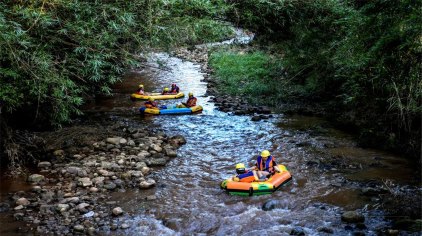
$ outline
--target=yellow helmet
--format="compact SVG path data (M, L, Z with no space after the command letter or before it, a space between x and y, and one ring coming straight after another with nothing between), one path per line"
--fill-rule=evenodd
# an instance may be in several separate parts
M140 85L137 87L142 88L145 86L143 84L138 84Z
M169 88L164 88L164 91L169 91Z
M189 91L188 96L193 96L193 94L194 93L190 92Z
M236 165L236 169L246 168L244 167L246 166L242 163L239 163L237 164Z
M267 157L271 155L269 151L267 150L265 150L261 152L261 156L263 157Z
M155 101L155 99L151 97L147 100L151 101Z
M236 164L236 173L238 174L242 174L246 172L245 165L243 163L240 163Z

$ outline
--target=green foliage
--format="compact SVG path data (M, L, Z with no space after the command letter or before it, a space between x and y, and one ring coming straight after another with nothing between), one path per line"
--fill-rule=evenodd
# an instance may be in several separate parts
M222 50L214 52L210 55L209 62L210 66L215 69L216 73L214 74L219 81L218 85L220 90L229 94L248 97L255 102L269 102L269 105L275 105L277 104L270 101L276 102L278 100L271 100L267 97L278 97L284 95L280 93L281 87L281 83L273 79L279 75L281 71L281 66L279 62L272 57L262 52L257 52L247 53L240 51L233 50L228 51L226 50Z
M76 0L68 1L61 0L47 1L40 0L26 1L4 0L0 4L0 99L9 117L22 112L34 118L34 122L45 121L57 126L70 120L71 116L81 112L77 109L83 102L83 97L99 94L110 94L110 85L120 80L121 76L126 70L139 64L139 53L149 50L153 47L169 48L175 46L220 40L234 33L231 28L221 21L227 8L223 1L194 1L169 0L155 1L149 0L125 1L121 0L109 1Z
M399 2L383 1L375 1L362 6L350 16L345 24L348 26L349 30L339 43L339 47L333 59L337 68L335 75L345 82L341 90L345 96L354 97L354 102L350 105L360 106L368 102L367 97L371 97L385 111L390 115L396 115L397 124L407 131L412 131L412 120L422 113L422 88L420 64L420 56L422 52L421 36L422 28L420 15L421 4L416 1L403 1Z
M381 0L371 1L354 1L324 0L308 1L286 0L277 1L269 0L243 0L230 0L235 5L230 17L245 26L255 30L261 45L269 44L268 50L283 55L282 63L287 72L286 80L291 82L289 86L283 86L292 99L303 98L307 101L328 103L335 112L346 113L351 111L355 114L353 122L359 123L364 130L373 130L374 138L379 143L383 142L378 136L385 136L384 140L390 147L396 145L397 148L413 149L416 153L420 153L422 98L422 85L420 64L422 47L421 43L422 21L420 14L422 2L414 0L396 1ZM398 140L394 145L392 140Z
M222 21L225 17L225 13L230 7L221 0L208 1L198 0L170 0L168 1L150 1L146 8L148 13L146 17L150 19L147 23L148 27L147 31L150 44L149 45L153 47L160 47L166 49L173 47L213 42L219 41L235 34L233 30L227 23Z

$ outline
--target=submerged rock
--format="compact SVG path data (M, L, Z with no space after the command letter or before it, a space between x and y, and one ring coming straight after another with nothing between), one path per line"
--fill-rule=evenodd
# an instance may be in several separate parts
M341 217L341 220L348 223L360 223L365 221L365 220L364 216L360 213L356 211L347 211L343 213Z

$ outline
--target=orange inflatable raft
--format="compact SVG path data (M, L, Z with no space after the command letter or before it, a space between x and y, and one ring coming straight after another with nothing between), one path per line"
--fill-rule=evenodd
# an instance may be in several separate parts
M280 187L286 184L292 180L292 176L284 165L277 165L281 171L280 173L276 173L270 177L267 181L263 182L250 182L252 183L244 182L239 182L235 181L231 178L225 180L221 183L221 187L227 191L231 195L239 195L246 196L259 195L270 194L275 191Z

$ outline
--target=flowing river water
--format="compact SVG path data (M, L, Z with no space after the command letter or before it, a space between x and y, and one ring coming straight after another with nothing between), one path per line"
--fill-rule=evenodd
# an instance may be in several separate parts
M123 208L130 213L130 217L121 219L132 226L121 234L136 235L154 235L158 234L185 235L194 233L218 235L250 235L255 234L268 235L290 233L292 228L299 227L307 234L320 234L321 227L332 228L335 234L348 234L351 229L341 222L340 216L343 211L348 210L362 209L366 215L366 228L361 230L368 234L376 234L374 230L388 223L379 207L378 200L361 194L361 183L376 182L381 183L389 181L401 185L417 183L417 178L409 162L400 157L376 150L358 148L351 136L331 127L329 123L319 118L296 116L287 117L282 114L273 114L270 119L254 122L250 116L238 116L218 111L206 93L206 84L199 65L173 57L163 53L153 55L150 59L151 66L139 73L133 72L115 89L117 96L97 104L99 109L123 110L128 109L136 110L143 102L131 102L126 98L141 81L150 90L158 91L174 82L178 84L184 92L192 91L205 110L200 114L168 116L137 116L133 119L146 124L155 125L169 135L183 134L188 142L178 150L178 156L153 175L158 181L157 187L147 192L139 191L128 191L124 193L115 193L113 198L121 202ZM234 174L234 165L239 162L252 164L258 154L265 149L269 149L279 162L287 166L293 177L293 182L270 195L248 197L230 196L219 188L219 183ZM275 205L275 209L268 211L261 209L267 201ZM166 100L159 104L173 105L181 101ZM335 169L339 165L347 165L347 171ZM146 196L156 196L151 200L146 200ZM165 70L155 69L164 64Z
M164 53L151 54L148 66L142 70L128 73L124 80L114 88L114 97L102 99L90 107L91 112L109 112L123 116L136 123L157 128L169 135L182 134L188 142L178 150L178 155L164 167L155 169L153 177L157 182L157 187L147 190L128 189L124 192L113 192L112 196L128 214L115 220L131 225L128 229L101 233L109 235L278 235L288 234L296 228L308 235L317 235L324 234L322 228L328 228L336 235L346 235L357 230L368 235L376 235L376 229L389 224L377 197L362 194L362 186L370 186L370 183L382 183L395 186L420 185L420 179L416 176L414 166L404 158L377 150L359 148L351 136L333 128L330 123L320 118L299 116L288 116L281 114L272 114L270 118L255 122L248 116L239 116L219 111L206 93L207 87L200 65L174 57ZM219 187L221 181L233 175L235 164L241 162L252 165L257 155L264 149L268 149L275 156L278 163L286 165L293 177L292 182L270 195L248 197L230 196ZM161 116L139 116L136 110L144 103L141 101L131 102L129 96L139 83L143 83L147 91L158 91L176 82L184 93L193 92L204 109L202 114ZM361 209L365 216L365 226L358 229L341 221L342 211ZM173 105L185 99L158 101L162 105ZM272 204L274 209L267 211L262 208L265 203ZM7 188L9 192L15 189Z

